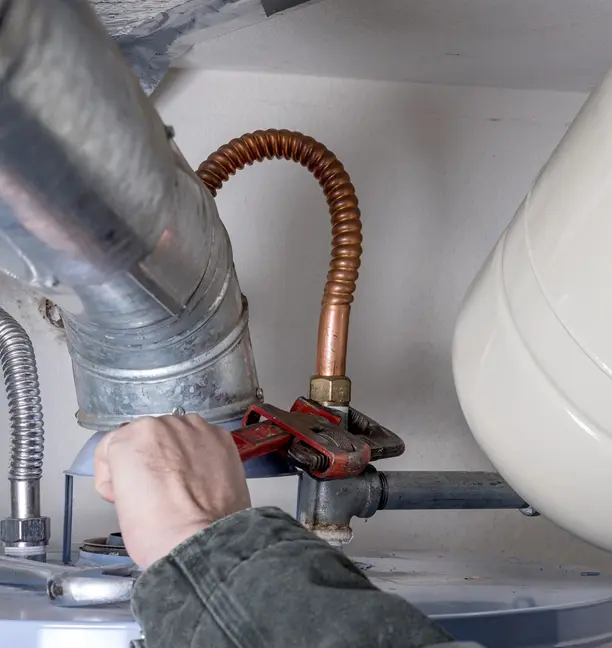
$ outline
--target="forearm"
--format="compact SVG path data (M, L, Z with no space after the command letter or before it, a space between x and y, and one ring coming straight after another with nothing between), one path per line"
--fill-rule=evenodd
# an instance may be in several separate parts
M144 631L147 648L202 646L242 648L309 648L313 646L331 648L352 647L418 648L452 641L447 633L432 622L401 598L381 592L342 554L314 536L287 515L276 509L251 509L221 520L176 548L170 555L153 565L137 582L132 608Z

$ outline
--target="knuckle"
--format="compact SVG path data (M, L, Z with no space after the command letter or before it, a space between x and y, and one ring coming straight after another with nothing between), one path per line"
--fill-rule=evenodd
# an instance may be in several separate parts
M159 434L163 434L167 433L168 429L172 427L176 418L169 415L159 416L160 417L149 416L143 417L137 420L138 430L143 436L145 435L150 437Z
M123 440L124 434L124 428L119 428L115 430L107 433L103 437L97 449L101 451L104 449L109 452L111 448L115 446Z
M157 418L153 416L144 416L137 419L134 423L134 425L138 425L140 427L149 427L154 426L160 422L161 417Z
M148 439L154 438L167 427L153 416L145 416L134 420L112 432L107 435L107 451L113 448L129 446L130 447L136 447L147 443Z
M200 427L208 425L204 419L198 414L194 413L189 413L180 418L184 419L183 420L196 427Z

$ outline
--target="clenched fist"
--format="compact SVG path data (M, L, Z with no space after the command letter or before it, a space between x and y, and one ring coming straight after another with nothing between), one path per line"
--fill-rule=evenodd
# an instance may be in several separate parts
M141 418L106 435L97 447L95 457L95 483L97 492L106 500L115 504L122 534L129 556L144 570L195 533L221 518L251 506L243 467L238 452L229 432L219 427L208 424L198 415Z

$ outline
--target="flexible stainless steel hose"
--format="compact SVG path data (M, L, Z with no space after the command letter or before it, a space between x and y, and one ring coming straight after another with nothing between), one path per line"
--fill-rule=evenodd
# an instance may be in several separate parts
M8 475L10 482L10 516L0 521L0 540L4 543L6 555L23 557L35 560L45 560L47 543L50 536L49 518L41 516L40 503L40 482L42 475L44 443L44 427L38 375L33 345L26 331L9 313L0 308L0 363L4 375L8 404L11 433L9 468Z
M37 368L34 351L30 338L24 329L8 312L0 308L0 362L4 376L7 396L11 430L11 445L8 477L12 480L39 480L42 476L44 441L43 417Z

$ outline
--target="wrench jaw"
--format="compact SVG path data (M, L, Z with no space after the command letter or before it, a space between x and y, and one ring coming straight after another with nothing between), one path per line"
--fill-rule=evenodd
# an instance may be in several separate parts
M343 479L360 475L371 461L402 454L405 448L403 441L399 437L368 417L353 408L348 409L348 426L344 425L342 418L334 410L304 398L298 398L289 412L268 404L250 406L243 420L243 428L232 433L243 461L273 452L284 452L292 463L312 476L321 479Z

